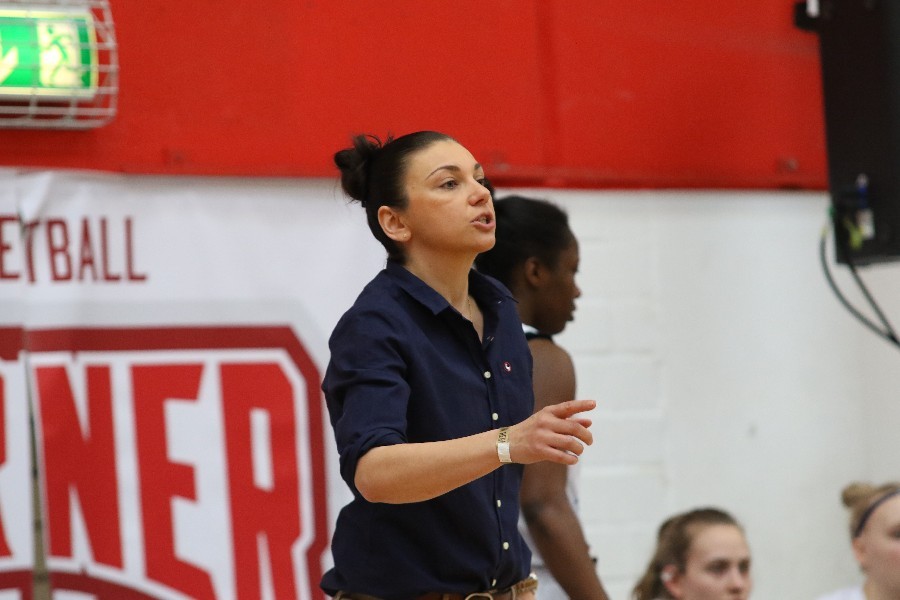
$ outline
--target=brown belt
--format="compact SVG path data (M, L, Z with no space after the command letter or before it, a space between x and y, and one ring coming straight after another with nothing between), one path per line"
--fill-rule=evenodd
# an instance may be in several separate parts
M538 583L536 576L532 574L527 578L504 590L494 590L469 594L453 593L440 593L436 592L424 594L417 597L413 600L514 600L521 594L536 590ZM339 592L333 600L382 600L376 597L364 594L343 592Z

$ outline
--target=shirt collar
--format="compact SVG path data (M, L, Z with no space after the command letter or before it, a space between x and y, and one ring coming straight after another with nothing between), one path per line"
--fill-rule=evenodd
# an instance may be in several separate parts
M446 299L427 284L405 268L399 262L388 260L386 267L386 271L389 277L402 289L412 297L436 314L451 306ZM511 293L503 286L494 280L472 269L469 273L469 292L481 306L489 306L507 299L515 301Z

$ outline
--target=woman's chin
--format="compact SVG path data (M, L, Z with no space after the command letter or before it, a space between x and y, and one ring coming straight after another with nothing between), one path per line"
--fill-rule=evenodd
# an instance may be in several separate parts
M490 239L486 239L480 242L477 246L476 252L480 254L481 253L491 250L494 246L496 242L495 236L491 235Z

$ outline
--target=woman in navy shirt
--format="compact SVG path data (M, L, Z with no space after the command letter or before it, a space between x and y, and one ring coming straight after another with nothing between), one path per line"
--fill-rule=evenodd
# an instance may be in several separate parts
M472 270L475 255L494 246L495 218L483 169L462 145L440 132L418 132L383 142L372 136L356 136L351 147L335 153L344 191L364 206L371 231L388 252L388 266L371 281L336 326L329 343L332 356L322 383L340 456L341 475L353 493L353 500L341 510L331 545L335 566L322 577L322 589L334 597L360 600L463 599L468 597L533 600L535 583L529 576L531 554L516 528L522 465L544 460L573 465L591 439L588 420L578 415L595 407L591 400L571 400L532 414L531 357L511 295L503 285Z

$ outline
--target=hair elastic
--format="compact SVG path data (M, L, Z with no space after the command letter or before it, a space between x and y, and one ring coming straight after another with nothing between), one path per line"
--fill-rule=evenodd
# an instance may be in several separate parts
M854 539L860 536L868 520L876 509L890 498L900 495L900 487L886 494L874 502L864 511L854 532L853 537Z

